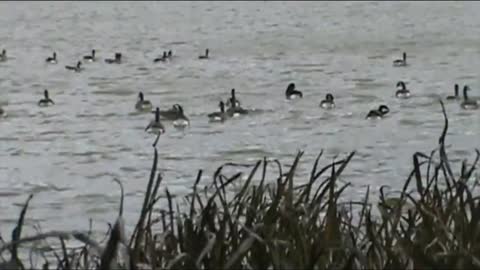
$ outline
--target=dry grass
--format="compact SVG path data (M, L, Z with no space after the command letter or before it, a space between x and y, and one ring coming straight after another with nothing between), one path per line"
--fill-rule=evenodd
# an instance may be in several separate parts
M246 181L240 183L241 173L228 177L222 173L222 166L213 175L212 192L203 192L197 188L201 178L200 170L191 194L185 198L190 206L183 212L167 190L168 208L159 213L152 211L160 196L161 176L157 172L157 151L155 150L154 160L140 216L133 234L127 239L124 231L122 218L123 200L123 187L119 215L104 245L97 243L87 232L50 232L23 238L21 232L30 196L12 233L12 240L0 247L1 254L9 252L10 256L0 265L0 269L23 269L28 262L22 261L17 256L19 246L47 238L58 238L62 249L54 251L53 260L44 263L45 269L303 269L480 269L480 199L475 194L476 185L472 182L474 169L479 159L480 152L476 149L477 157L469 167L465 160L461 165L459 178L454 175L445 148L448 120L441 101L445 122L438 148L427 155L419 152L413 154L413 168L397 198L386 197L382 186L377 206L370 204L370 191L366 192L363 202L340 203L340 198L350 184L340 185L338 179L354 156L353 152L341 160L320 168L321 152L314 164L309 179L300 186L295 186L294 175L303 153L298 153L290 169L284 172L280 162L275 161L279 172L277 179L266 179L268 163L266 159L258 161L250 172ZM83 248L66 250L65 239L75 239L84 243ZM232 195L227 191L233 183L240 184L242 189ZM415 187L416 193L406 193L411 184ZM373 214L375 206L379 211L379 215Z

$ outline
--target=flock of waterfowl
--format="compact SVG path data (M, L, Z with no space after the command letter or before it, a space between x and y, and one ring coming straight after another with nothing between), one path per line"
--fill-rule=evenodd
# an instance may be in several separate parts
M185 127L190 124L189 120L185 114L183 108L180 104L174 104L171 109L161 111L158 106L153 111L154 105L148 100L146 100L143 93L139 92L137 101L135 105L135 110L139 112L150 112L154 113L155 117L148 125L144 131L151 131L155 133L165 133L165 128L161 122L161 120L172 121L175 127ZM222 122L230 118L248 114L248 110L244 109L235 94L235 89L231 89L231 95L226 102L222 101L219 102L219 111L214 112L207 115L210 121L215 122ZM463 109L468 110L475 110L479 108L479 102L469 98L467 93L470 89L466 84L463 89L463 99L460 104ZM383 104L376 109L369 111L366 116L367 119L381 119L390 111L387 105ZM295 83L289 83L285 92L286 99L289 100L303 98L303 93L296 89ZM411 94L403 81L398 81L397 86L396 97L402 99L410 98ZM321 101L319 106L324 109L335 109L334 97L331 93L327 93L324 100ZM39 106L44 107L56 104L49 96L49 92L45 88L44 96L38 103ZM170 51L163 51L163 55L153 59L153 63L170 61L174 54ZM122 64L122 54L117 52L114 57L105 59L105 63L110 64ZM392 62L394 67L407 67L407 56L404 51L402 59L397 59ZM75 66L66 65L65 68L75 72L79 72L83 70L82 61L78 61ZM97 62L96 51L92 50L90 55L84 55L83 60L87 62ZM53 52L52 56L46 57L45 62L52 64L58 64L57 53ZM455 95L446 97L447 100L460 100L458 84L455 84ZM0 62L4 62L8 60L7 54L5 48L0 55ZM198 56L198 59L209 59L209 49L206 49L204 55ZM5 110L0 107L0 116L6 116Z

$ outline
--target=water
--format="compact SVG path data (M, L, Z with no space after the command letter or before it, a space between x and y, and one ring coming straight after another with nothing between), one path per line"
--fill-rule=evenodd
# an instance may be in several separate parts
M412 155L416 151L430 152L436 145L444 123L437 97L453 94L453 83L471 85L473 95L479 96L480 50L476 39L480 33L479 3L473 2L410 2L291 2L140 2L54 2L50 3L0 2L0 46L6 48L11 59L0 65L0 102L10 116L0 120L0 231L8 239L23 203L30 192L36 194L27 213L29 226L40 223L44 229L87 229L91 217L96 231L106 231L106 222L114 222L118 207L119 188L111 179L118 178L123 182L126 192L125 216L130 229L137 219L152 162L154 136L142 131L154 115L133 113L138 91L143 91L147 99L165 109L176 103L182 104L192 126L182 132L166 122L167 133L159 141L159 167L164 176L162 192L168 187L171 193L181 196L189 192L199 169L205 169L203 183L209 183L216 168L225 162L251 163L266 156L290 165L298 149L306 150L297 180L309 172L314 159L321 149L325 150L323 165L330 163L335 156L342 157L354 149L357 153L342 179L353 183L346 195L358 199L370 184L375 191L381 184L399 188L410 172ZM479 147L480 111L464 112L457 103L447 103L450 120L448 143L455 146L449 150L455 161L473 157L472 147ZM218 100L227 98L233 87L245 108L260 110L257 114L219 124L209 124L206 114L217 110ZM72 65L94 48L102 59L96 63L85 63L85 72L77 73L66 71L64 65ZM369 122L364 119L367 112L383 103L390 107L392 113L383 121ZM285 101L284 92L288 82L295 82L306 98L293 102ZM404 79L415 98L408 100L394 99L395 84ZM335 97L337 109L327 112L319 108L320 101L329 90ZM171 63L152 64L153 59L170 48L176 56ZM46 87L56 106L45 108L35 106ZM403 51L408 52L410 67L393 69L392 60L400 57ZM107 65L102 61L121 51L125 59L122 65ZM55 50L58 55L59 65L47 65L44 61ZM196 59L208 46L212 58L206 62Z

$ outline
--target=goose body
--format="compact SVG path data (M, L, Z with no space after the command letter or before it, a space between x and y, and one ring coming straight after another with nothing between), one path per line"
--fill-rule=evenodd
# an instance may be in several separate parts
M231 92L231 96L227 101L226 106L229 107L239 107L241 106L240 101L236 98L235 93L235 89L232 89Z
M40 100L39 99L38 105L41 107L46 107L55 104L51 98L49 96L48 90L45 89L44 92L44 98Z
M287 99L290 100L299 98L303 98L303 95L301 91L296 90L296 87L294 83L290 83L287 87L285 94Z
M326 109L331 109L335 108L334 98L332 94L328 93L325 98L325 99L320 102L320 107Z
M0 62L3 62L7 60L7 56L6 51L7 50L3 49L1 54L0 55Z
M222 122L226 120L227 116L225 112L225 105L223 101L222 101L219 103L220 111L215 112L208 114L208 117L211 122Z
M94 48L91 53L91 55L87 55L83 57L83 59L89 62L93 62L96 61L95 54L96 54L96 50Z
M115 58L113 59L107 58L109 59L105 59L105 62L109 64L120 64L122 61L122 54L120 53L115 53Z
M184 128L190 125L190 122L186 115L185 117L184 111L182 106L178 104L175 104L174 107L176 111L176 115L174 120L173 118L173 125L176 127Z
M164 51L162 57L159 57L155 58L153 62L155 63L159 62L163 62L167 61L168 57L167 53L168 52Z
M227 116L232 117L239 117L239 116L248 114L248 111L244 109L239 106L234 106L236 107L231 107L228 109L227 110Z
M393 61L393 66L398 67L406 66L407 65L407 61L406 58L407 60L406 52L403 52L403 58L401 59L397 59Z
M135 109L138 111L151 111L153 107L151 102L149 100L145 100L142 92L139 92L138 97L137 103L135 105Z
M46 62L48 63L55 64L57 63L57 57L56 52L53 52L53 56L49 57L46 58Z
M76 66L66 66L64 67L68 70L71 70L75 72L79 72L82 71L82 66L81 68L82 63L79 61L78 61Z
M367 114L366 118L369 119L381 119L389 112L389 108L385 105L380 105L378 109L379 110L372 110Z
M447 98L445 99L450 100L455 100L459 98L459 85L457 84L455 84L454 89L455 95L453 96L447 96Z
M145 129L145 131L149 131L150 129L150 132L158 134L162 134L165 133L165 129L163 125L160 121L160 117L159 113L160 111L158 107L156 109L155 115L155 119L151 121Z
M406 88L405 83L403 81L399 81L397 84L397 88L400 87L400 89L396 91L396 94L395 94L397 98L401 98L405 99L410 97L411 95L410 91L407 89Z
M197 58L202 59L208 59L209 57L209 49L206 49L205 54L206 55L201 55Z
M479 108L479 106L477 102L468 98L467 91L471 89L466 85L465 84L463 91L464 100L463 101L461 104L461 107L466 110L475 110Z

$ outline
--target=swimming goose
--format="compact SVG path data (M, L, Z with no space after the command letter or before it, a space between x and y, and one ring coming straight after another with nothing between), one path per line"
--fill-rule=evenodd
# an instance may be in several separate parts
M287 88L285 94L287 99L292 100L290 99L303 98L303 93L297 90L296 91L296 87L294 83L290 83Z
M455 100L459 98L459 85L457 84L456 83L454 87L455 95L453 96L447 96L446 100L447 99L448 100Z
M171 49L170 51L169 49L167 57L170 58L172 58L173 57Z
M96 51L94 48L91 53L91 55L87 55L83 57L83 59L89 62L94 62L96 60L95 55Z
M144 98L144 94L141 92L139 92L138 96L138 100L136 104L135 105L135 109L138 111L148 111L152 110L153 107L151 102L149 100L145 100Z
M0 55L0 62L3 62L7 60L6 50L4 49L3 49L1 54Z
M331 109L335 108L334 98L332 94L331 93L327 93L324 100L321 101L320 106L321 107L325 109Z
M122 55L121 53L115 53L115 57L114 59L110 59L110 58L105 59L105 62L109 64L113 64L114 63L119 64L121 63Z
M411 95L409 90L407 89L406 88L405 83L403 81L399 81L397 84L397 88L400 87L400 89L396 91L396 94L395 94L397 98L409 98Z
M227 110L227 116L232 117L239 117L237 116L248 114L248 111L244 109L239 106L236 106L236 102L234 102L232 107L229 107Z
M240 102L235 96L235 89L232 89L231 92L231 96L227 101L227 102L226 106L228 107L232 107L234 105L235 107L239 107L241 106Z
M188 118L185 116L184 111L182 106L178 104L173 105L173 106L176 110L177 113L173 122L173 125L176 127L184 127L189 126L190 122Z
M78 61L76 66L66 66L64 67L68 70L71 70L76 72L80 72L82 70L81 65L82 65L81 61Z
M50 100L49 94L47 89L45 89L44 92L44 98L39 101L38 104L39 106L44 107L55 104L51 98Z
M406 66L407 64L406 56L406 52L403 52L403 59L397 59L393 61L393 65L396 67Z
M145 131L152 130L150 131L154 133L158 133L162 134L165 133L165 129L161 122L160 121L160 116L159 112L160 112L159 108L157 106L155 114L155 119L151 121L147 127L146 126Z
M208 118L209 118L211 122L222 122L226 120L225 105L223 101L220 101L219 105L220 109L220 113L219 111L208 114Z
M205 55L201 55L197 58L202 59L208 59L209 57L209 49L207 48L205 52Z
M385 105L380 105L378 109L379 110L372 110L367 114L366 118L369 119L380 119L384 117L389 111L389 108Z
M46 58L46 62L53 64L56 64L57 62L57 57L56 52L53 52L53 56L52 57L48 57Z
M168 58L167 53L168 52L164 51L162 57L159 57L155 58L153 62L155 63L158 62L165 62L167 59Z
M479 106L477 102L468 98L467 91L471 89L466 85L465 84L463 91L464 100L461 104L461 107L466 110L474 110L478 109Z

